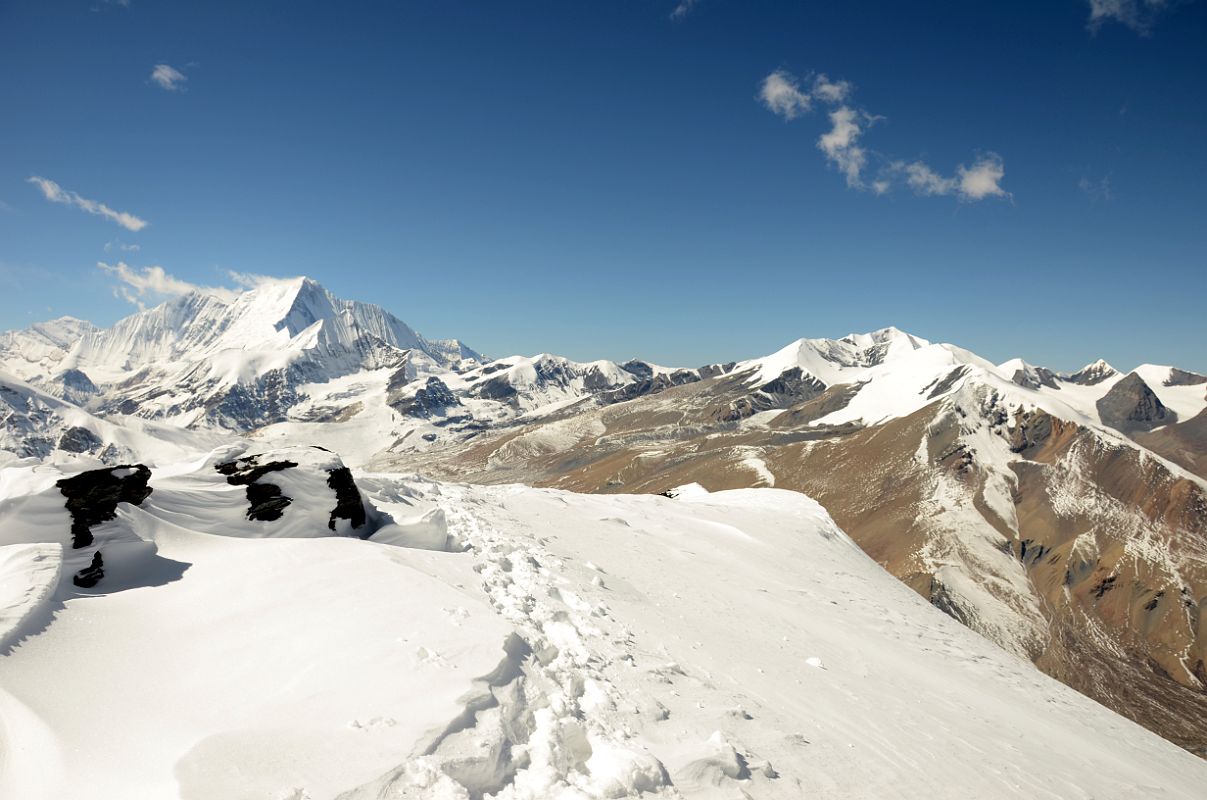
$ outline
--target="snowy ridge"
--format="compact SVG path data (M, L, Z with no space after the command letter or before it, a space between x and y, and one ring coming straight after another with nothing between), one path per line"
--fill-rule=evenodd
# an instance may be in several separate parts
M123 506L110 528L154 548L159 569L106 577L96 592L59 584L53 623L0 659L0 715L6 752L21 754L0 764L0 793L35 800L87 793L98 800L136 796L318 798L585 798L1010 797L1065 796L1070 789L1121 800L1144 793L1193 799L1207 774L1204 763L1044 676L943 615L881 570L808 497L780 490L679 491L676 496L590 496L521 487L455 486L393 475L359 476L365 503L380 509L408 509L455 546L418 549L383 527L367 539L338 535L325 524L331 495L297 499L292 535L262 535L278 522L241 519L241 501L214 468L251 452L227 449L152 474L153 493L139 506ZM67 515L54 522L52 491L8 498L47 507L1 537L62 539ZM296 450L260 453L266 461L293 460L310 475L331 467L334 455ZM82 658L91 680L71 680Z

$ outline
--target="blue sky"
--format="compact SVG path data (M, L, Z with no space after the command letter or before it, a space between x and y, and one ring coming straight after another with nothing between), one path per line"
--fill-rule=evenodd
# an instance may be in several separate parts
M800 336L834 336L892 325L1000 360L1014 356L1065 370L1101 356L1124 368L1146 360L1207 371L1207 4L1198 0L1035 0L1031 2L741 2L737 0L545 0L541 2L255 3L62 2L6 0L0 10L0 329L67 314L105 323L186 286L233 286L229 273L314 277L340 296L381 303L428 336L456 336L493 355L550 351L581 359L642 357L683 366L765 354Z

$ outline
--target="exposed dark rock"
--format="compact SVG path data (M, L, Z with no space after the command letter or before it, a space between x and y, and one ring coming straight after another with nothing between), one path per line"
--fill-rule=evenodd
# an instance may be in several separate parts
M452 392L445 383L435 376L430 376L424 387L417 390L413 396L406 398L400 398L389 402L390 406L401 414L418 418L428 418L442 413L449 408L462 405L460 401Z
M73 578L73 584L78 587L85 588L92 588L104 577L103 560L102 556L99 550L94 554L89 566L79 570Z
M1050 547L1035 542L1031 539L1025 539L1019 542L1018 553L1018 559L1029 566L1033 565L1043 558L1050 551Z
M1101 598L1114 587L1114 585L1117 580L1117 576L1112 575L1104 578L1097 584L1092 587L1091 592L1095 598Z
M280 487L270 483L253 483L246 486L246 494L249 505L246 515L248 519L259 521L274 521L281 518L283 512L292 502L291 498L284 496Z
M72 547L77 549L91 545L94 540L91 527L115 518L117 503L122 502L139 505L153 492L148 483L151 472L145 465L137 464L88 471L57 481L56 485L67 499L65 505L72 517Z
M824 393L827 386L815 376L803 373L799 367L792 367L774 379L760 386L754 391L729 403L713 412L713 418L719 422L730 422L744 419L760 412L778 408L786 408L812 399ZM751 371L725 379L721 385L731 383L736 387L751 376Z
M1085 367L1079 371L1063 378L1067 382L1082 385L1095 385L1118 374L1116 370L1104 361L1100 360Z
M678 370L668 373L653 374L652 368L649 375L642 377L639 373L629 369L627 365L638 364L649 367L642 362L628 362L625 369L640 377L638 381L599 394L600 401L609 404L627 401L642 396L656 394L674 386L695 382L700 379L697 373L691 370Z
M1164 386L1180 386L1197 385L1207 383L1207 376L1206 376L1172 367L1170 375L1164 382Z
M705 365L695 370L702 380L718 376L729 373L736 366L736 362L728 362L724 364Z
M969 369L965 365L954 369L941 379L937 379L922 390L924 392L930 389L927 399L934 399L946 393L952 389L958 380L964 376Z
M639 378L648 379L653 377L653 368L648 363L637 360L631 360L621 365L621 368Z
M227 477L227 482L233 485L246 485L254 482L267 473L297 467L298 463L286 460L258 464L259 455L251 455L234 461L217 464L214 470Z
M64 430L60 437L57 447L61 450L73 453L84 453L91 452L103 446L103 441L93 432L85 428L74 426Z
M328 471L327 485L334 490L336 497L336 505L331 512L329 522L329 528L335 531L336 519L348 519L351 523L353 530L362 527L366 521L366 514L362 498L354 481L351 471L345 466Z
M1101 418L1104 423L1124 432L1146 431L1158 426L1174 423L1177 418L1174 412L1163 405L1159 399L1139 376L1134 371L1116 383L1096 404Z
M965 609L961 606L943 583L936 577L932 577L929 596L929 600L931 604L965 626L971 626L973 620Z
M246 514L248 519L260 521L274 521L281 517L285 508L291 504L292 499L284 495L280 487L270 483L260 483L260 478L269 473L297 467L297 462L284 460L258 464L259 455L254 455L215 465L215 470L226 477L228 484L245 486L249 508Z
M1015 411L1015 426L1009 433L1010 446L1011 452L1022 453L1045 442L1052 434L1052 417L1042 410L1026 411L1020 408Z
M258 377L253 383L232 385L225 393L213 396L207 402L207 418L223 426L237 430L245 430L285 421L289 410L303 399L292 387L304 381L302 376L292 374L301 370L301 364L287 369L273 370Z
M404 363L404 366L392 373L387 385L387 394L395 394L413 380L408 375L408 371Z
M1039 389L1041 386L1059 390L1060 386L1054 372L1042 367L1033 367L1030 372L1022 369L1016 370L1011 379L1015 384L1032 389Z
M503 401L510 400L518 394L506 376L496 376L478 384L470 391L471 395L484 399Z
M91 380L82 370L72 368L64 371L52 380L57 384L55 393L72 403L83 404L93 397L99 394L99 390Z
M784 371L781 375L769 382L759 387L759 391L772 395L790 397L798 401L808 400L821 394L826 388L826 384L812 375L804 374L799 367L794 367Z
M497 362L484 367L480 371L482 375L489 375L502 370L509 369L512 365L506 362Z

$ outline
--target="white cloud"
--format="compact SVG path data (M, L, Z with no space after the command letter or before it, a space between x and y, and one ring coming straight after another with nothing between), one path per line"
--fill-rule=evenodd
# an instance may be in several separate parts
M968 201L1011 196L1001 186L1005 165L999 155L991 153L979 158L970 166L960 165L955 176L943 176L924 162L888 161L882 154L866 149L861 140L869 126L883 118L871 114L850 102L855 88L848 81L832 79L822 72L814 76L809 90L802 90L800 81L782 69L766 75L761 86L759 100L769 110L787 120L792 120L810 111L815 101L835 107L828 113L831 128L819 137L817 145L828 161L842 173L849 187L884 195L903 182L918 195L953 196ZM864 179L874 159L881 164L873 180Z
M919 160L908 164L897 162L892 165L891 169L903 173L906 177L907 185L918 194L927 196L936 195L949 195L956 189L957 183L954 178L945 178L934 171L927 165Z
M843 106L830 113L831 130L820 137L817 145L825 154L828 160L844 174L848 186L859 189L863 186L862 173L867 161L866 151L857 142L863 131L862 124L864 115L847 106Z
M1009 194L999 185L1004 175L1004 165L1002 159L995 154L990 153L980 158L970 168L961 165L957 168L958 178L958 194L962 199L979 200L989 197L1005 197Z
M117 211L102 203L84 198L75 192L64 189L51 180L36 176L32 176L27 181L38 187L47 200L77 207L89 213L101 216L114 222L131 231L136 232L147 226L149 223L129 213Z
M115 264L98 262L96 266L120 282L114 289L115 295L141 308L145 308L148 301L155 303L192 292L210 295L226 301L232 300L239 294L239 290L223 287L204 287L175 277L169 274L160 266L155 265L142 268L134 268L120 261Z
M670 18L677 21L686 18L693 10L700 0L681 0L670 14Z
M124 262L120 261L114 264L97 261L97 267L115 279L114 295L142 309L171 298L194 292L211 296L229 302L244 292L269 284L278 283L287 280L252 273L225 271L234 287L204 286L180 279L166 272L161 266L155 265L141 268L131 267Z
M1097 30L1104 22L1113 20L1126 26L1143 35L1147 35L1158 14L1165 10L1171 5L1170 0L1089 0L1090 11L1089 26L1091 30Z
M142 248L137 244L129 244L117 239L105 243L103 247L105 252L111 252L115 251L126 252L138 252Z
M812 93L814 97L830 103L837 103L844 102L849 96L853 88L850 83L844 80L832 81L823 72L815 77Z
M993 197L1009 197L1009 193L1002 188L1000 183L1004 176L1004 164L997 154L989 153L978 158L971 167L959 164L955 176L949 177L941 175L924 162L916 161L908 163L900 161L891 163L886 171L888 175L900 175L904 177L907 186L920 196L955 196L964 201L975 201Z
M767 76L762 83L759 97L764 106L774 113L789 121L811 110L811 96L802 91L798 82L793 76L782 70L776 70Z
M169 91L182 91L187 78L184 74L167 64L156 64L150 76L152 81L162 88Z

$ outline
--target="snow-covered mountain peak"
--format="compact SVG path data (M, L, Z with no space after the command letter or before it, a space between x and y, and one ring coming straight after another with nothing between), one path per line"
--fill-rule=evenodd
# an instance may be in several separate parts
M829 385L852 382L863 370L906 357L918 350L933 346L928 341L904 332L892 326L867 333L849 334L840 339L818 338L801 338L766 357L739 363L735 371L756 370L753 382L763 383L773 380L788 371L796 369Z
M440 369L477 365L483 358L458 340L429 341L380 306L338 298L311 278L266 279L231 298L195 290L126 317L107 329L69 318L0 336L0 366L23 378L45 382L52 393L90 403L94 394L96 410L156 418L171 418L188 426L208 419L226 427L256 426L278 419L302 397L297 388L305 384L326 381L361 371L399 368L411 354L420 354ZM69 374L71 386L48 385Z
M1095 385L1120 374L1117 370L1103 359L1098 359L1072 374L1064 377L1067 382L1083 385Z
M931 343L927 340L910 334L894 326L890 326L866 333L852 333L845 336L840 340L850 343L861 349L865 349L879 345L898 345L903 349L918 349Z

